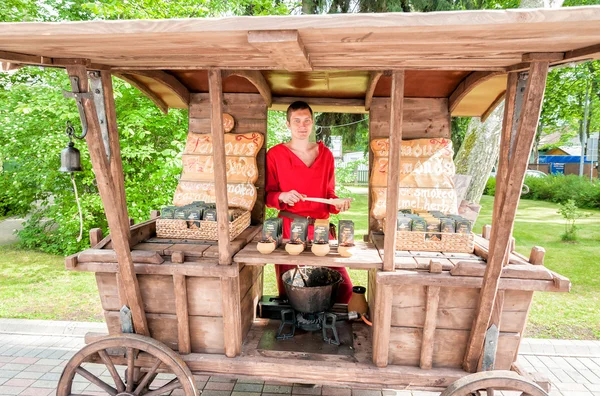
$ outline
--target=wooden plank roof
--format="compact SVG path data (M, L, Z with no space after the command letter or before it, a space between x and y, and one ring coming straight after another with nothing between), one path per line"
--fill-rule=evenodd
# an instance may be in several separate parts
M542 53L554 64L600 58L600 6L547 9L418 13L356 14L242 17L163 20L103 21L48 23L0 23L0 60L20 64L38 64L59 67L81 58L92 68L109 68L145 87L165 105L171 107L186 107L181 95L165 92L161 79L145 76L131 77L139 70L158 70L176 78L191 92L206 92L206 69L214 67L233 70L260 70L274 97L324 97L354 99L365 97L372 72L402 68L412 72L412 78L407 74L407 97L450 97L472 72L504 73L525 68L529 60ZM459 115L482 115L502 93L502 84L485 79L480 80L490 89L480 89L477 98L462 95L454 107ZM244 84L239 76L230 76L230 85L244 92L258 92L251 84ZM389 78L383 76L376 85L373 96L389 96ZM475 105L460 104L470 98Z

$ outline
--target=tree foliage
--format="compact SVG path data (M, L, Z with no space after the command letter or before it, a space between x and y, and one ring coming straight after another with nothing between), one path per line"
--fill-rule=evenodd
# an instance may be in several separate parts
M0 175L0 210L10 214L30 214L24 230L20 232L20 239L25 246L53 253L68 254L81 250L88 246L87 238L77 242L79 231L79 217L72 184L69 176L58 171L60 164L59 154L69 141L64 131L67 119L78 127L79 117L74 100L62 98L62 89L70 90L67 74L63 70L28 67L13 72L0 74L0 146L4 171ZM181 169L181 157L187 133L187 111L171 110L166 116L139 91L127 83L113 78L115 101L129 216L138 222L148 218L150 211L171 203ZM177 18L261 14L280 14L290 12L284 2L238 0L163 2L152 0L132 0L128 2L65 0L6 0L0 3L0 21L49 21L140 18ZM98 194L86 144L82 141L76 141L76 146L81 152L83 171L74 175L82 207L84 231L98 226L108 232L102 205Z

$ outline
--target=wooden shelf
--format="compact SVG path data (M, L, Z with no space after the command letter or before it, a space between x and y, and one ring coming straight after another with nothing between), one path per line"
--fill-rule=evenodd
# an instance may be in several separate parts
M315 256L308 248L299 255L295 256L288 254L285 250L285 243L270 254L261 254L256 247L256 240L247 245L239 252L234 257L234 262L249 265L261 265L273 263L279 264L302 265L320 266L341 267L346 267L360 269L382 268L382 261L376 248L372 243L357 242L352 252L352 257L347 258L341 257L337 251L337 246L332 245L330 253L323 257Z

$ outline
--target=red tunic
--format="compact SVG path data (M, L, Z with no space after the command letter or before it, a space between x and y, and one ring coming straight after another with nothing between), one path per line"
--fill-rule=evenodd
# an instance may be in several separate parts
M340 213L333 205L305 201L301 201L292 206L286 204L279 201L279 195L283 192L294 190L309 197L324 198L337 198L335 191L334 159L332 153L323 143L318 142L318 154L313 164L309 167L284 144L279 144L273 147L268 151L266 160L267 170L265 192L266 190L266 206L280 210L284 210L302 216L309 216L315 219L328 219L330 213ZM338 267L331 267L342 274L343 281L338 289L337 302L347 303L352 295L352 284L346 269ZM284 265L275 265L279 295L285 295L285 289L280 275L296 266ZM283 219L283 239L289 239L291 219L280 215ZM308 232L308 238L313 239L314 228L310 224Z

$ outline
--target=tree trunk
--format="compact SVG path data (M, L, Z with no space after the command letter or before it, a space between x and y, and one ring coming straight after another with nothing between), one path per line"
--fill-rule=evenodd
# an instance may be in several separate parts
M471 183L466 193L465 200L474 203L479 203L491 171L494 166L497 162L499 153L499 146L504 110L504 102L495 109L484 123L481 123L479 119L473 118L465 135L463 143L458 152L455 159L456 173L472 176Z
M590 88L589 77L586 83L586 89L584 103L584 116L580 129L581 154L580 158L579 177L583 176L584 170L585 149L588 133L588 127L589 103L589 92Z
M533 154L534 162L537 166L539 163L539 145L541 138L543 130L543 126L542 122L539 122L537 130L534 141L533 150Z

